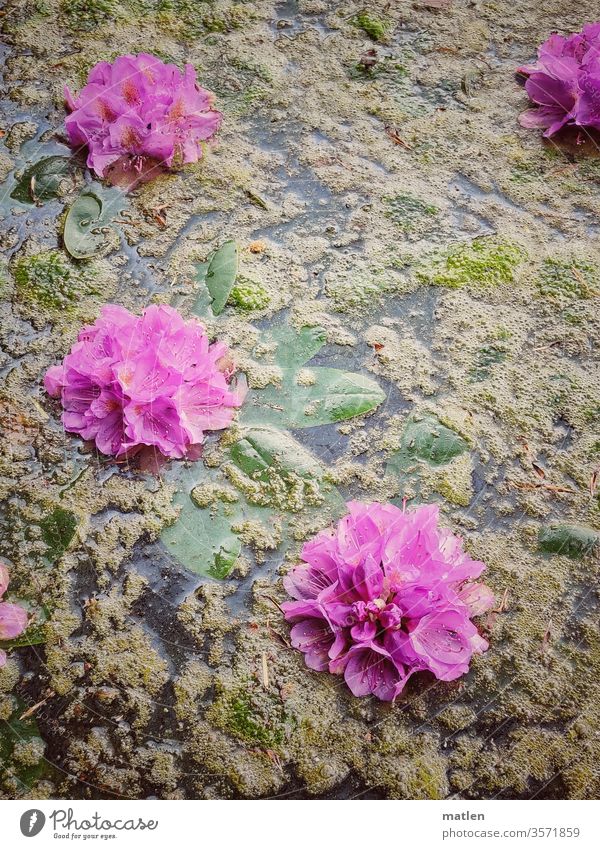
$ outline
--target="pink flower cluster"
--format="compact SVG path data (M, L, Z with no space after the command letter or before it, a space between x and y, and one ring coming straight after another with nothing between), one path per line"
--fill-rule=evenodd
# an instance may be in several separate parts
M0 640L10 640L19 636L26 630L28 623L28 612L18 605L2 601L2 598L8 587L9 583L9 573L7 568L4 564L0 563ZM6 664L7 657L4 651L0 648L0 668Z
M349 514L340 520L335 529L323 531L302 547L302 562L283 579L287 592L296 600L282 604L286 619L294 623L291 632L292 645L304 653L307 667L342 675L354 696L373 694L384 701L394 701L412 674L427 669L442 681L452 681L468 671L472 654L485 652L488 645L470 619L488 610L495 600L489 587L473 581L486 568L482 562L474 561L463 551L461 538L438 526L438 505L426 505L406 512L391 504L348 502Z
M123 158L139 170L147 159L171 166L176 158L183 163L196 162L202 155L201 142L211 138L219 127L223 115L212 108L213 94L197 85L195 70L192 65L186 65L183 73L174 65L164 63L152 55L142 54L120 56L112 63L100 62L89 72L87 83L76 97L65 86L65 97L71 113L64 122L72 146L88 147L87 165L102 177L108 167Z
M550 137L565 126L588 127L600 130L600 22L584 25L581 32L566 37L554 33L538 50L538 59L534 64L518 67L518 72L528 77L525 86L527 93L536 106L522 113L519 120L522 126L529 128L545 128L545 136Z
M121 456L144 445L153 446L166 457L179 458L185 456L190 447L202 444L205 430L219 430L230 424L236 407L241 405L242 398L228 387L231 371L227 345L217 342L210 345L203 326L195 319L186 320L174 309L166 305L151 305L138 317L119 305L104 305L96 323L83 328L71 350L60 366L50 367L43 382L49 395L61 398L63 409L62 421L67 431L76 433L86 440L93 440L103 454Z

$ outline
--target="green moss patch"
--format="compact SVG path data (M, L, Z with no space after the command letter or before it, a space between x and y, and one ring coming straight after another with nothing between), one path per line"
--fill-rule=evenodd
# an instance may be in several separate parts
M395 222L404 233L411 233L418 229L420 224L430 219L438 213L437 207L409 194L401 193L393 196L387 196L383 198L386 208L385 215Z
M237 282L230 292L229 301L234 307L240 311L245 312L259 311L265 309L268 305L270 301L270 295L263 285L246 277L238 275Z
M520 247L508 242L492 241L484 237L469 243L456 245L443 254L432 258L429 269L425 267L417 270L417 277L422 282L450 288L460 288L469 284L494 286L513 282L516 269L526 256Z
M561 301L584 300L600 293L600 274L597 267L591 263L574 259L570 261L548 258L542 264L538 281L538 287L541 294L550 300Z
M68 308L75 304L82 294L94 294L95 292L90 280L83 277L79 270L60 253L55 250L28 255L22 255L16 261L12 269L16 287L18 299L25 302L33 303L52 311Z
M360 12L352 18L351 23L357 28L361 30L372 40L378 42L383 42L386 38L388 27L388 22L364 10Z

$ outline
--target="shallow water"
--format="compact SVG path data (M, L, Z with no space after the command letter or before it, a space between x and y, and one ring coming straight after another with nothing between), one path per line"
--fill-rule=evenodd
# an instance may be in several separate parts
M598 558L542 552L537 535L552 523L600 529L600 505L589 479L600 465L598 339L600 164L593 139L578 146L546 143L516 122L527 101L513 74L551 30L570 31L595 17L591 3L509 4L456 2L438 13L421 4L370 3L368 13L387 22L385 41L374 43L352 20L363 6L336 2L174 3L167 9L148 2L87 3L83 16L73 2L13 0L4 16L0 216L6 260L0 340L0 414L5 433L1 472L3 557L10 563L14 595L48 618L38 644L14 649L0 679L0 794L5 797L212 797L581 798L598 797ZM334 367L374 378L386 395L376 410L343 422L289 429L294 440L320 462L322 506L304 501L278 546L266 538L289 505L273 502L247 540L231 574L222 581L192 572L167 549L160 535L173 523L193 484L224 484L232 436L211 435L200 462L164 465L157 475L99 457L62 429L59 411L40 387L44 371L66 354L81 324L93 320L106 300L139 311L153 299L190 311L198 294L195 265L231 237L241 246L240 275L269 296L265 308L245 313L231 304L208 328L231 345L257 405L276 365L263 343L281 327L290 340L303 325L322 325L328 340L306 367ZM288 644L289 631L275 604L284 597L280 581L305 539L338 515L341 498L438 501L445 524L462 534L471 553L484 561L500 607L480 624L491 644L464 678L449 684L417 676L394 707L352 697L339 679L310 672ZM142 48L177 62L192 61L226 117L217 143L200 164L161 177L114 203L115 240L102 257L70 263L62 245L62 212L93 179L80 168L59 198L35 207L9 198L20 172L43 157L67 152L62 136L62 84L78 89L94 62ZM468 445L449 462L401 461L397 456L406 426L423 415L437 420ZM47 301L37 267L49 250L63 255L74 288L62 308ZM51 552L43 522L60 508L76 519L76 531ZM466 257L455 274L446 259L462 244ZM361 56L374 47L378 57L372 72L359 67ZM261 679L263 655L268 661L269 687ZM481 242L486 261L468 252Z

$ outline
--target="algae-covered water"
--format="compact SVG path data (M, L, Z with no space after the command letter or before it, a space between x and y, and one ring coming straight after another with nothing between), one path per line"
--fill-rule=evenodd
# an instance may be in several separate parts
M2 11L1 239L6 260L1 279L0 372L2 558L11 567L11 593L36 616L23 645L13 647L0 674L0 796L4 798L230 798L234 797L597 798L600 792L598 558L600 503L593 476L600 466L599 252L600 160L592 138L545 141L516 122L528 101L514 74L552 30L571 33L598 16L594 2L465 0L230 2L226 0L9 0ZM311 672L294 649L277 603L284 599L281 577L297 557L301 542L339 516L347 498L440 503L444 523L462 535L471 554L484 562L498 605L480 624L491 649L474 659L468 675L450 684L417 675L394 706L352 696L339 677ZM67 353L82 323L92 322L108 300L138 312L150 302L170 302L187 314L199 304L202 264L228 239L239 245L239 278L221 315L203 314L211 333L227 341L251 388L242 417L228 433L211 435L202 459L148 470L103 458L61 427L59 406L43 393L42 374ZM195 68L225 117L216 143L199 163L145 184L126 196L95 183L65 145L63 84L78 91L94 63L141 50ZM107 224L92 258L73 261L62 242L65 212L86 187L102 199ZM31 190L31 166L52 155L72 162L45 198ZM337 415L327 369L339 369L361 387L350 418ZM279 430L279 457L259 484L245 472L249 448L261 450ZM323 328L317 340L305 336L307 326ZM289 361L304 344L310 357Z

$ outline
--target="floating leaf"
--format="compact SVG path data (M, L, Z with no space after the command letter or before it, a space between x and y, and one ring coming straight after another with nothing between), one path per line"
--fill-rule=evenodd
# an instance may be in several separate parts
M342 421L373 410L385 400L385 394L376 381L361 374L348 372L333 368L314 367L307 370L306 383L299 384L290 379L284 380L282 388L270 387L256 394L257 404L246 403L241 416L241 422L264 422L284 427L297 428L310 427Z
M186 487L186 492L178 494L175 501L183 506L177 522L162 532L161 540L172 555L193 572L223 579L231 572L242 549L241 537L249 523L267 538L272 535L272 545L285 546L289 542L299 514L337 517L344 511L344 501L335 487L323 482L323 468L315 457L288 434L269 427L252 427L246 429L230 450L231 461L218 471L205 469L197 486ZM210 503L198 492L204 488L209 493Z
M449 462L468 448L467 443L459 434L442 424L434 416L426 416L419 420L413 419L407 423L402 440L401 451L409 457L423 460L433 465L441 465Z
M290 344L291 327L287 326L282 326L271 332L271 336L278 344L275 356L276 363L283 370L298 369L319 352L326 342L326 332L322 327L303 326Z
M108 241L107 237L108 223L104 213L104 206L102 200L94 193L85 193L80 195L70 208L65 221L63 235L64 246L69 254L76 259L88 259L100 253L106 248Z
M211 298L210 306L214 316L220 315L225 307L237 276L238 264L238 251L236 241L230 240L221 245L212 255L207 262L198 264L196 278L199 283L205 285ZM192 311L197 315L203 315L206 307L206 300L201 291L197 301Z
M58 197L60 183L73 174L75 170L72 160L68 157L56 155L42 159L26 169L11 193L11 198L22 203L33 203L46 201Z
M540 549L545 552L565 555L573 559L579 559L592 553L600 544L600 533L592 528L581 526L558 524L552 524L540 530L538 539Z
M42 533L42 538L47 546L46 556L52 561L56 560L64 553L71 541L75 533L77 525L77 520L75 515L71 512L61 507L57 507L39 523Z
M305 478L322 479L322 467L316 458L289 435L274 428L264 427L255 427L245 430L244 435L231 449L231 458L239 469L255 480L266 481L274 469L284 473L292 472L299 477Z
M181 564L194 573L207 575L219 579L225 578L232 570L241 551L241 542L231 529L232 521L232 506L221 503L206 509L199 509L193 502L189 493L179 493L174 502L182 505L182 510L175 524L165 529L160 539L169 551Z

